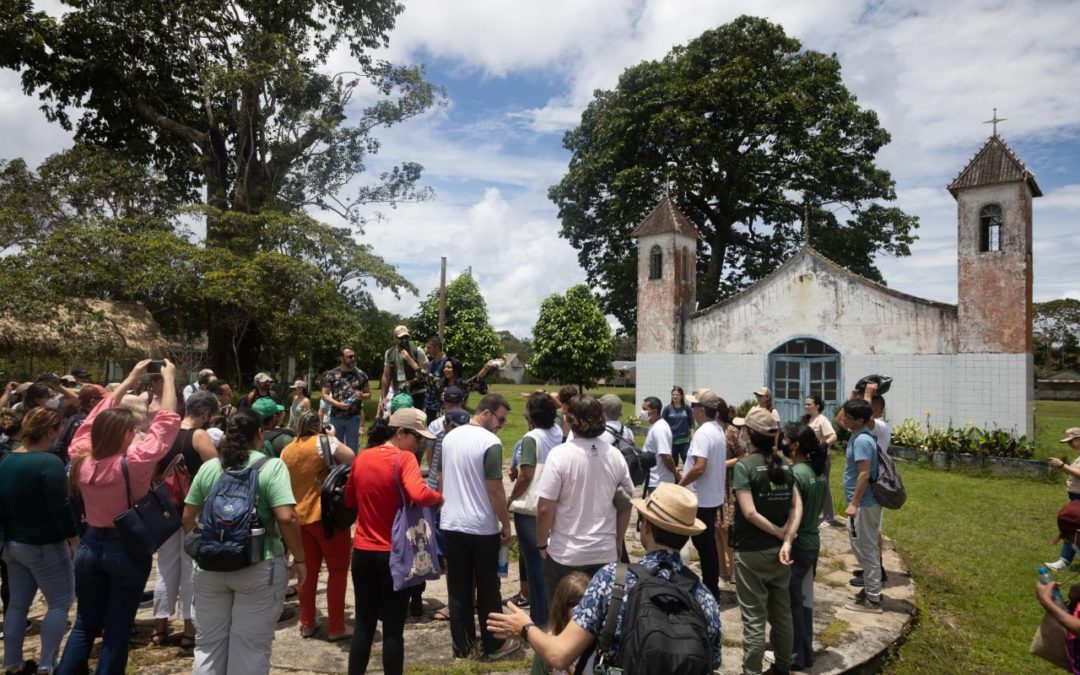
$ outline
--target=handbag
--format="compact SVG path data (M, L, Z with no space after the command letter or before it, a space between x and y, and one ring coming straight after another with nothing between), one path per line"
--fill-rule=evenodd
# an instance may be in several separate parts
M391 535L390 569L395 592L414 586L426 581L438 579L441 575L438 559L440 553L435 537L435 519L433 509L429 507L418 506L409 502L404 492L399 472L400 450L395 460L394 474L401 499L393 524Z
M511 504L511 510L516 514L536 517L538 502L539 497L538 490L539 479L544 467L544 463L536 463L532 479L525 493Z
M180 529L181 524L178 509L166 486L160 481L153 482L147 494L137 502L133 503L126 454L120 458L129 508L114 518L113 522L119 535L124 541L130 554L135 557L149 557L167 540Z
M1067 646L1066 630L1054 617L1050 612L1044 611L1041 622L1033 637L1029 650L1032 655L1039 657L1064 670L1071 671L1069 660Z

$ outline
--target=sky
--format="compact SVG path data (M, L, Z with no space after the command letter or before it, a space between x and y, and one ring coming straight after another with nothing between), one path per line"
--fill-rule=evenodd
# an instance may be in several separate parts
M363 238L418 286L420 297L373 290L378 306L406 315L414 314L419 301L438 285L440 256L447 256L448 279L470 268L485 297L494 328L528 336L543 298L585 281L574 249L560 236L557 212L546 191L564 175L569 158L561 136L576 126L595 89L612 89L624 68L663 56L673 48L744 13L778 22L806 48L838 55L844 81L863 107L874 110L893 139L877 160L896 179L897 205L920 218L919 239L908 258L878 257L877 263L891 288L944 303L956 301L956 204L945 188L991 134L987 121L997 108L1000 134L1032 171L1045 196L1034 202L1034 300L1080 297L1080 276L1071 257L1080 244L1080 2L1044 0L983 1L975 0L818 0L814 2L767 0L407 0L382 57L397 63L425 65L427 78L446 89L446 104L380 134L382 149L367 165L376 172L404 161L419 162L435 195L430 201L381 210L385 218L366 227ZM44 119L36 100L22 94L15 72L0 72L0 158L24 157L31 165L71 144L70 136ZM330 72L352 70L349 56L339 53L327 64Z

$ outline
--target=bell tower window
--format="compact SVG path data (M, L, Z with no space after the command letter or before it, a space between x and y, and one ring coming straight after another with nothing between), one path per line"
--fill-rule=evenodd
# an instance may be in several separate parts
M980 252L995 252L1002 250L1002 238L1001 233L1003 220L1001 207L996 204L990 204L983 207L980 212Z
M655 245L651 248L649 262L649 280L657 280L662 278L662 250L659 245Z
M687 284L690 280L690 255L687 247L682 247L682 258L681 262L682 270L682 281Z

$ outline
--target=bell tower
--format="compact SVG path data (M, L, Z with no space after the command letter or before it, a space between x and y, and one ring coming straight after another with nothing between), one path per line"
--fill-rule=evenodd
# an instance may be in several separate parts
M700 234L695 226L666 195L630 235L638 241L637 310L637 354L671 355L684 353L687 347L685 329L689 314L696 309L696 249ZM670 382L665 388L670 389Z

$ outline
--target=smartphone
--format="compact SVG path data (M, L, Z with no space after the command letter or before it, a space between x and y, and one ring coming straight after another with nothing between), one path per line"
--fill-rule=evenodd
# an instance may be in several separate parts
M165 362L161 360L153 360L147 365L146 372L149 374L156 374L160 373Z
M848 523L850 535L853 539L858 537L855 524L855 517L848 517Z

